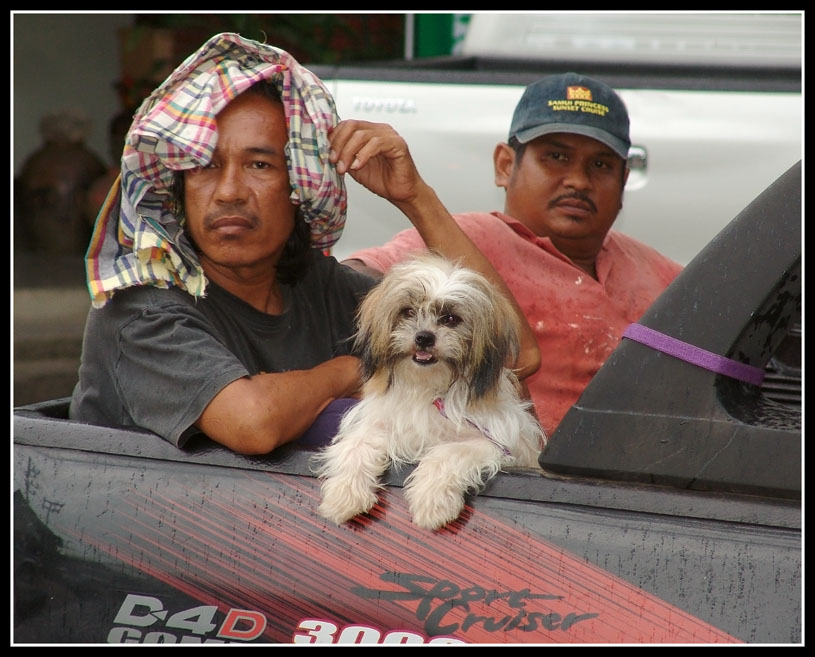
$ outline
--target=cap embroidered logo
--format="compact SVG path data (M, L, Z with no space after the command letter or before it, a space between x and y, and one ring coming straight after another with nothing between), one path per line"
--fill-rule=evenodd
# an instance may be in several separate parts
M591 91L589 88L581 86L568 86L567 91L566 98L572 100L585 100L592 101L592 96Z

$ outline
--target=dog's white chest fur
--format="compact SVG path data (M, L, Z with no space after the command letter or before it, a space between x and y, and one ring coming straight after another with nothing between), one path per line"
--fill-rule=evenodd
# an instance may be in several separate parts
M426 256L395 266L364 300L360 308L356 347L360 350L366 378L360 402L347 413L332 444L317 456L318 473L322 480L321 515L339 524L369 510L376 503L380 477L391 463L417 463L416 467L406 480L404 492L415 524L434 530L456 519L463 509L465 493L476 492L504 466L535 467L545 437L528 404L519 398L517 381L506 365L515 359L518 347L517 327L511 306L482 276L436 256Z
M375 427L383 442L382 449L386 450L390 461L397 463L415 463L434 446L451 442L487 439L494 442L502 452L507 451L492 435L488 427L476 417L463 415L458 412L448 410L449 406L443 397L425 394L424 390L418 391L412 386L405 386L397 382L385 394L366 397L346 415L341 426L341 434L350 433L362 427Z

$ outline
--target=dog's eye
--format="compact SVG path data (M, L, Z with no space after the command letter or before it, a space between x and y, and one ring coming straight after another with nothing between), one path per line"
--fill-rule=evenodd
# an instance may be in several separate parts
M462 320L461 317L451 313L443 315L439 318L439 323L444 326L451 328L453 328L460 324Z
M409 307L407 307L402 309L400 314L405 318L411 318L415 317L415 313L416 314L414 309Z

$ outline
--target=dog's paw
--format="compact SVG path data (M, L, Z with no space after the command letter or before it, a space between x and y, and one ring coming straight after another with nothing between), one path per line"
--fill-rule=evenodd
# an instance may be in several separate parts
M326 479L322 485L322 501L318 509L321 516L339 525L362 513L366 513L377 503L378 499L374 491L357 486L350 485L346 482L340 482L335 479Z
M420 490L415 487L407 487L404 492L412 518L413 523L424 529L431 530L438 530L458 518L463 510L465 500L463 493L453 488L438 488L428 491Z

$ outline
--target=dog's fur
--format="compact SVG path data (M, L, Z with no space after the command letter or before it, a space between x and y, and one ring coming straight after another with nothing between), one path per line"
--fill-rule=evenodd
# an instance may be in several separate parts
M377 501L378 480L391 463L419 463L406 480L404 491L415 525L435 530L458 518L463 508L465 493L476 492L504 466L537 467L537 455L547 439L525 400L520 399L518 379L507 366L515 361L519 347L517 318L510 303L483 276L429 252L394 266L361 303L355 345L362 359L364 378L361 401L347 412L331 445L317 455L317 473L322 479L321 515L339 524L371 509Z

